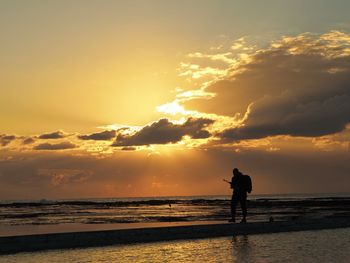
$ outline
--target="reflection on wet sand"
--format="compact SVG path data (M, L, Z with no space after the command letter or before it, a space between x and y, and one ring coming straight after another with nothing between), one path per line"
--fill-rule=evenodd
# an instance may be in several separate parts
M232 243L233 258L235 258L237 263L238 262L253 262L254 257L253 256L252 249L253 249L251 244L250 243L249 236L247 235L242 235L240 236L233 236L231 243Z
M350 251L348 247L350 240L350 228L342 228L344 229L313 231L291 232L287 233L241 236L218 238L186 240L159 242L143 244L87 248L85 249L72 249L54 250L36 253L19 253L11 255L0 256L0 262L14 263L21 262L31 263L46 262L70 262L74 263L83 262L172 262L180 263L191 262L223 262L242 263L246 262L251 263L274 262L313 263L326 262L349 263Z

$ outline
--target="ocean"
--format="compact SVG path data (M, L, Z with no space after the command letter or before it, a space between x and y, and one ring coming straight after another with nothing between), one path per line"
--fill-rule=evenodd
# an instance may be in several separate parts
M141 198L123 198L89 199L49 200L0 201L0 230L6 226L45 225L78 224L110 224L117 223L121 224L134 223L175 222L208 221L227 221L230 216L230 196L191 196L187 197L163 197ZM248 221L267 221L271 217L275 220L294 220L301 218L341 217L350 215L350 194L333 194L255 195L248 196ZM238 207L238 217L240 212Z
M8 255L0 255L0 262L10 263L15 262L119 262L257 262L308 262L312 263L327 262L346 263L350 257L350 227L341 229L294 232L284 233L197 239L193 240L181 240L130 245L119 245L95 248L73 249L66 249ZM31 234L37 227L64 226L72 226L67 230L76 231L77 226L113 226L117 224L127 226L140 224L181 223L227 221L230 216L230 196L192 196L190 197L114 198L96 199L0 201L0 236ZM350 194L333 194L249 195L248 210L248 221L268 221L271 217L275 220L293 220L319 218L348 218L350 214ZM30 229L23 233L25 228Z

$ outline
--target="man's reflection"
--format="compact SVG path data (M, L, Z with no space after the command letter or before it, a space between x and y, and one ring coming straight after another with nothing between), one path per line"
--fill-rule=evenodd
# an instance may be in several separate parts
M252 247L249 241L248 235L240 235L238 236L233 236L232 241L233 257L235 258L235 262L253 262L253 254Z

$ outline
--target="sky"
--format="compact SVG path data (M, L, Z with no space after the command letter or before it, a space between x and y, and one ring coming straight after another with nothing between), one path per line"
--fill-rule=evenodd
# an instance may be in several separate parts
M26 199L172 196L195 195L229 195L231 191L222 179L230 179L234 166L253 179L253 194L316 193L350 192L350 34L349 1L325 1L321 0L297 1L231 1L184 0L78 1L0 0L0 199Z

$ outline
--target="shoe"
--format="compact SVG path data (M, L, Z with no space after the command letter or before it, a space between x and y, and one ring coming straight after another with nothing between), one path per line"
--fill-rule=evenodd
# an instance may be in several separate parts
M233 223L237 222L234 220L236 219L231 219L229 220L228 221L228 222Z
M245 218L244 218L239 222L242 223L246 223L247 222Z

